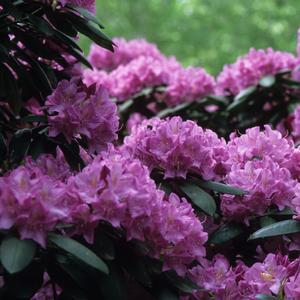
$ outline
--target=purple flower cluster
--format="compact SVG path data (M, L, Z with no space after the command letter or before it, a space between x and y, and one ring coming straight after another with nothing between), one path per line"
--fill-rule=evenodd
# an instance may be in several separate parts
M205 179L221 179L225 173L225 167L223 163L227 158L227 152L225 140L219 138L214 132L208 129L204 130L192 121L184 121L179 117L174 117L170 119L162 120L156 118L143 121L141 125L133 128L131 135L125 138L122 150L129 153L140 160L151 169L156 168L162 169L166 177L186 177L187 172L194 173L200 175Z
M214 91L215 83L214 78L210 75L202 68L188 67L187 69L181 68L176 71L178 72L171 72L168 83L166 92L165 101L169 107L175 106L183 102L191 102L195 100L201 100L201 99Z
M9 229L14 226L18 231L22 239L33 239L45 247L46 233L54 229L58 222L62 222L67 221L69 217L68 213L69 211L65 204L65 184L44 175L37 167L31 169L21 166L10 173L6 176L0 178L0 229Z
M22 239L32 239L45 247L47 232L55 230L58 224L68 224L72 226L70 234L82 234L88 242L92 243L95 229L101 222L106 221L115 227L124 229L128 240L134 239L143 241L148 249L148 255L158 258L164 258L164 270L174 268L181 276L185 273L188 265L195 260L199 260L205 256L204 242L208 239L200 221L195 215L191 206L185 199L179 199L174 193L167 198L163 192L157 189L155 182L150 179L148 169L138 161L118 153L114 150L110 150L110 152L99 156L79 173L68 177L64 182L52 174L53 169L58 168L48 156L33 164L29 159L28 165L19 167L0 179L0 229L16 228Z
M224 215L230 218L248 221L248 217L255 215L262 215L270 205L275 205L281 210L287 206L291 206L294 201L298 200L299 190L299 185L298 181L294 179L295 172L295 168L291 162L295 161L295 150L292 142L282 137L278 131L272 130L268 125L263 132L257 127L246 130L246 133L240 136L232 134L227 145L228 157L226 164L228 171L224 182L247 191L247 194L243 196L223 195L221 198L221 207Z
M93 231L99 221L107 221L115 227L125 228L128 240L135 239L145 242L148 247L149 255L164 258L164 269L174 268L181 276L185 273L187 265L205 255L205 249L203 245L207 239L207 235L203 230L201 223L194 213L192 207L183 199L179 199L175 194L171 194L168 200L162 191L158 190L154 182L150 179L148 169L137 160L133 160L127 157L122 153L114 153L104 157L98 157L81 172L69 180L69 191L80 204L76 206L76 210L70 213L76 225L76 233L84 235L89 242L93 240Z
M155 44L152 44L143 39L135 39L128 41L122 38L114 38L113 41L117 46L114 53L111 52L97 45L93 44L90 49L90 52L88 58L91 64L96 68L102 70L111 71L115 69L121 65L126 65L131 61L141 56L151 57L161 59L162 55Z
M239 57L235 63L230 65L225 65L222 72L218 75L217 80L216 92L220 95L235 95L245 88L257 84L262 77L268 75L273 75L282 70L289 69L291 70L295 68L297 64L297 58L290 53L286 52L276 51L271 48L264 50L262 49L258 50L251 48L249 52L245 56Z
M117 109L116 105L109 100L106 90L102 88L98 88L94 85L87 87L80 79L74 78L69 81L65 80L61 81L51 95L47 99L45 103L49 116L49 122L50 126L49 135L52 136L63 134L70 143L75 136L82 135L87 138L90 152L99 152L106 148L108 144L117 138L118 122Z
M239 262L236 267L231 267L227 259L221 255L216 255L211 262L203 258L202 264L193 268L189 272L190 278L197 283L200 287L204 287L207 291L194 292L193 299L206 299L211 298L221 300L255 300L258 294L273 295L278 296L284 293L286 297L284 299L294 300L299 299L299 276L299 258L291 262L288 257L280 254L274 254L270 253L266 257L263 262L254 263L250 268Z
M94 83L98 84L102 83L108 87L111 96L115 97L119 101L123 101L128 99L145 88L159 86L166 86L166 91L163 96L156 100L163 101L169 106L174 106L184 102L189 102L203 98L209 94L213 93L215 86L215 81L213 77L205 72L205 70L201 68L190 67L185 69L174 57L169 58L160 53L158 49L144 40L133 40L128 42L122 39L116 39L114 40L118 47L115 55L95 45L92 46L89 58L91 63L96 70L92 71L83 71L84 82L88 84Z
M144 88L157 86L166 85L168 80L169 75L168 70L168 61L164 61L154 58L150 56L141 56L131 61L131 62L126 65L121 65L110 73L108 78L108 82L110 95L116 98L120 101L126 100L143 89Z

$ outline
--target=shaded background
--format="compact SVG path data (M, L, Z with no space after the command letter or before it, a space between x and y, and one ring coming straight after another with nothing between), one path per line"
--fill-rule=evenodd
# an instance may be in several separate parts
M202 66L212 73L217 74L224 64L234 62L237 56L246 53L250 47L261 48L272 47L279 50L289 51L295 54L297 30L300 25L300 0L295 0L97 0L97 15L105 27L105 33L111 37L120 36L127 38L143 37L152 42L156 43L162 52L168 55L174 55L185 65ZM81 44L88 54L89 43L86 39L82 39Z

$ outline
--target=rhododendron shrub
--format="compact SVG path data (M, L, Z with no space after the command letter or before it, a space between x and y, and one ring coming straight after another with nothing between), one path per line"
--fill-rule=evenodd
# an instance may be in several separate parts
M251 50L234 64L225 66L216 80L201 67L184 67L174 58L163 55L155 45L141 39L127 41L121 38L110 40L101 32L102 26L94 16L94 1L0 1L0 24L3 40L0 56L1 85L0 104L0 299L55 300L134 299L206 299L231 300L279 299L300 300L300 177L299 122L300 85L298 80L299 46L297 55L271 50ZM83 57L76 43L78 33L83 33L94 41L87 59Z
M96 45L91 46L90 53L88 58L94 69L93 71L87 70L83 71L84 82L88 85L94 83L101 84L107 87L111 96L115 98L120 107L121 116L122 122L126 123L132 113L138 113L144 116L149 117L153 116L167 108L171 108L181 104L198 101L202 103L204 98L214 92L215 84L215 79L203 69L190 66L185 68L173 57L167 57L162 54L156 46L141 39L127 41L121 38L117 38L113 40L117 47L114 55Z

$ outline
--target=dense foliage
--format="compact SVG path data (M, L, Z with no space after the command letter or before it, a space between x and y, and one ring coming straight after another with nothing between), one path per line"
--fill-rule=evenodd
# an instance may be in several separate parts
M17 0L9 3L0 0L0 32L4 41L0 48L1 83L0 122L0 295L1 299L57 300L132 299L186 299L250 300L259 299L300 300L300 221L300 151L298 147L300 135L300 41L296 55L271 49L252 49L233 64L224 66L223 71L215 78L202 68L184 67L174 58L163 55L155 45L143 40L108 39L100 30L101 26L93 15L93 1L33 1ZM95 40L86 59L76 49L78 31ZM67 22L62 26L61 17Z

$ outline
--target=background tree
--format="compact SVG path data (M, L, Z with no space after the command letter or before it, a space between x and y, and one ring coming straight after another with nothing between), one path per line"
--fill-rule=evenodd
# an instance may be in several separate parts
M250 47L261 48L271 47L281 50L295 52L295 34L299 24L298 12L300 7L299 0L267 0L263 1L257 0L250 1L222 0L160 0L138 1L131 0L125 1L120 0L104 1L97 0L98 5L97 16L106 24L110 24L106 31L112 36L121 36L127 38L144 37L151 42L157 43L162 52L168 55L174 55L186 65L200 65L215 74L219 72L224 64L234 62L237 56L246 53ZM89 41L83 38L81 44L87 52Z

